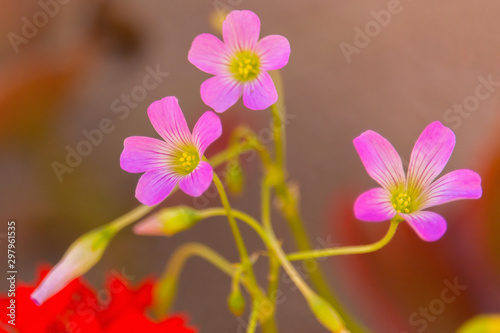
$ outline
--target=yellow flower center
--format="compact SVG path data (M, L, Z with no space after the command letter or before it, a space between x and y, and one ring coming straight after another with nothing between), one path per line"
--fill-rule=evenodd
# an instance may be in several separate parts
M257 54L251 51L241 51L236 53L231 62L230 67L230 71L233 75L235 79L241 82L247 82L252 80L256 78L260 71L260 60Z
M186 175L190 173L198 166L200 159L197 151L193 148L189 148L184 151L179 151L175 156L173 160L174 170L182 175Z
M403 213L406 214L410 213L414 211L416 207L414 198L410 197L407 192L401 192L398 194L393 196L392 201L393 206L395 210L399 213Z

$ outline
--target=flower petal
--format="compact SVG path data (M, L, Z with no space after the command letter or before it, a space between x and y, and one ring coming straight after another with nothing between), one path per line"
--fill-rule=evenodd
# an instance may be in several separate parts
M444 126L438 120L427 126L422 133L416 143L412 151L408 171L408 181L409 187L413 187L424 191L441 172L450 158L455 145L455 135L452 130Z
M208 188L212 182L213 176L213 171L212 167L209 163L205 161L201 161L195 170L188 175L181 179L179 183L179 187L187 194L191 196L196 197L201 196Z
M162 201L169 195L176 185L178 178L171 173L164 170L157 169L155 170L147 171L139 180L136 190L136 198L142 203L149 206L156 205Z
M398 214L405 220L406 220L419 237L425 241L435 241L441 238L444 234L446 232L447 226L445 219L440 215L436 213L428 211L419 211L409 214Z
M216 114L210 111L207 111L200 117L195 126L193 130L193 140L198 150L200 157L204 155L204 153L208 146L221 136L222 132L222 127L220 119Z
M431 185L426 193L424 193L424 201L422 209L443 204L452 201L463 199L476 199L480 198L482 194L481 181L481 177L476 172L466 169L462 169L460 170L456 170L447 174L440 178Z
M246 107L253 110L262 110L267 108L273 104L278 100L278 95L273 81L270 75L266 72L261 72L255 80L244 85L243 96L243 102Z
M354 205L354 212L356 218L363 221L374 222L386 221L392 219L396 214L396 212L392 205L389 192L382 188L375 188L365 192L358 197Z
M134 137L129 137L124 140L124 148L120 157L120 165L123 170L134 173L143 172L154 169L165 167L165 157L171 150L165 142L157 139L139 136L132 136Z
M229 60L227 47L220 39L213 35L205 33L197 36L193 41L188 54L188 60L199 69L207 73L216 75L227 72Z
M390 142L376 132L369 130L354 139L353 143L370 177L377 181L382 187L389 191L393 190L396 187L404 184L405 178L401 159L397 152Z
M244 50L253 49L256 45L258 41L260 32L260 21L258 16L254 13L247 10L241 11L233 11L228 14L223 24L222 32L224 41L228 47L233 50Z
M217 112L223 112L236 103L241 95L243 90L240 84L233 78L227 75L216 76L208 79L202 83L200 91L201 97L205 104L206 104L212 108Z
M148 107L148 115L153 126L158 133L166 142L175 147L181 144L189 144L191 141L191 135L184 116L179 106L177 98L173 96L170 96L154 102Z
M278 35L271 35L265 37L258 42L257 49L257 53L260 58L260 68L263 70L275 70L279 69L283 67L288 63L291 50L289 42L285 37Z

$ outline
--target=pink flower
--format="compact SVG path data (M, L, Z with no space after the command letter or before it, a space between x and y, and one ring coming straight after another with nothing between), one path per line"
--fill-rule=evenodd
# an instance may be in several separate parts
M364 221L377 222L397 218L407 221L421 239L428 241L435 241L442 237L447 228L445 219L437 213L426 211L424 209L460 199L476 199L482 196L481 179L478 174L470 170L465 169L453 171L434 181L444 168L450 157L455 145L455 134L449 129L437 121L427 126L420 136L412 151L407 176L404 174L401 158L391 144L384 138L376 132L368 131L362 134L354 140L355 147L369 175L380 184L381 188L371 189L360 195L355 202L354 209L356 218Z
M120 158L121 168L128 172L137 173L145 172L139 180L136 190L136 198L145 205L153 205L157 204L166 198L177 184L187 194L193 196L200 196L211 184L213 177L213 170L210 164L202 160L203 154L210 144L220 137L222 130L220 119L212 112L208 111L203 114L196 124L191 134L176 97L166 97L161 100L153 102L148 109L148 115L153 126L160 135L164 141L152 138L135 136L125 139L123 151Z
M277 35L271 35L259 40L260 28L260 20L254 12L246 11L231 11L223 23L223 42L212 34L201 34L194 39L188 55L188 60L199 69L215 76L205 81L201 86L201 97L203 101L217 112L223 112L236 103L243 94L243 104L251 110L259 110L266 109L277 101L278 97L274 83L267 71L280 69L288 63L290 52L290 46L288 41L285 37Z

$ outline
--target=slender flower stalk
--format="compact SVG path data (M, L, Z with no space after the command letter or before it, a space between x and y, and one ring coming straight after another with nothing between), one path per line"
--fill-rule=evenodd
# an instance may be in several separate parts
M319 321L327 328L333 332L337 333L348 332L346 329L342 319L330 304L312 290L303 279L287 258L273 231L270 216L270 212L271 188L268 180L265 179L262 183L261 200L261 205L263 224L266 231L270 238L271 242L272 248L277 258L287 273L306 299L311 310L316 316Z
M291 261L302 260L306 260L314 258L318 258L342 255L361 254L374 252L380 249L389 243L395 234L397 228L400 222L400 221L394 218L391 222L389 229L383 238L376 242L371 244L358 246L349 246L343 247L322 249L316 250L299 252L291 253L287 255L287 259Z
M234 266L219 254L210 248L202 244L196 243L185 243L173 253L162 277L156 286L153 295L154 311L158 317L166 316L176 296L177 287L180 275L185 264L188 259L194 256L201 257L209 262L229 276L233 277L237 271Z
M240 256L243 267L243 271L247 278L248 283L247 287L251 295L254 302L259 302L260 305L266 298L257 282L247 250L235 219L233 211L231 207L223 185L218 176L214 173L214 184L216 185L222 204L226 211L227 216ZM264 333L270 332L273 327L266 324L269 322L268 318L274 314L274 303L273 305L273 309L262 314L259 318L263 326Z

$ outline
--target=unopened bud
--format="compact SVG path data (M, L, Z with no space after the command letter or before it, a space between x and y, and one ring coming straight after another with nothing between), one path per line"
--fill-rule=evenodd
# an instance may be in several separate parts
M157 213L147 218L135 225L134 230L135 233L141 235L162 235L171 236L185 230L189 229L202 219L202 217L198 211L186 206L180 206L176 207L163 209Z
M234 288L231 292L227 299L229 310L237 317L239 317L243 315L246 306L245 299L239 288Z
M244 189L245 181L245 177L243 169L239 161L238 160L234 160L230 162L229 161L228 166L227 187L230 192L235 195L240 195Z
M31 295L31 299L38 305L43 304L48 299L57 293L69 284L73 280L83 275L95 265L101 258L109 242L116 233L117 229L108 226L95 229L83 235L74 242L68 249L61 260L47 275Z
M315 294L310 294L307 298L308 303L312 311L320 322L327 328L332 332L341 333L348 332L345 328L341 318L329 303L319 296Z
M154 311L158 318L160 318L166 315L170 309L174 300L176 296L177 290L177 280L175 276L166 276L156 284L153 291L153 307Z

